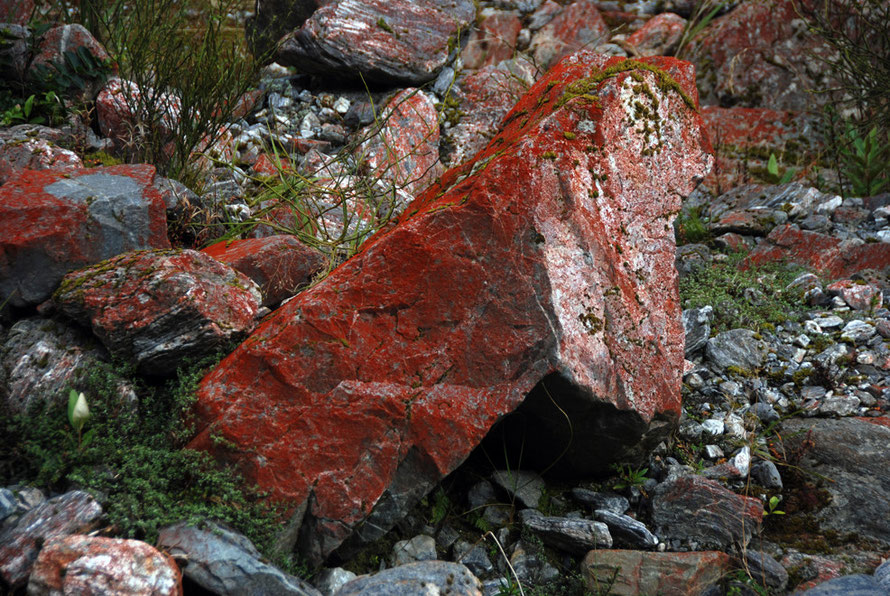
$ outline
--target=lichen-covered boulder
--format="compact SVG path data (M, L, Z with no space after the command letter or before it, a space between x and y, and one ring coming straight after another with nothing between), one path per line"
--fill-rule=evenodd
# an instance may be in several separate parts
M18 135L6 133L0 139L0 186L25 169L38 170L51 170L64 173L84 168L82 160L74 151L59 146L50 140L36 135L32 136ZM35 129L26 126L17 128L30 128L29 133ZM40 126L37 130L44 128Z
M66 273L127 251L152 248L168 248L166 210L161 191L155 185L157 177L155 167L147 165L123 165L104 168L84 169L63 173L52 171L25 171L0 187L0 299L18 307L37 304L48 299Z
M610 35L609 29L602 17L594 0L577 0L563 7L549 22L536 32L531 41L529 51L532 55L535 66L544 71L561 58L584 48L593 47L608 42Z
M682 199L707 172L712 160L697 110L692 65L665 57L630 61L582 51L564 60L529 91L506 117L501 131L475 160L451 171L413 202L395 225L371 238L360 252L320 283L277 310L200 384L195 412L200 432L190 445L238 464L245 476L292 509L308 504L300 534L301 548L315 562L330 554L361 525L360 540L376 538L441 478L458 466L498 420L518 407L532 388L545 378L553 396L574 423L574 440L564 458L576 475L601 471L645 442L661 441L679 416L684 340L677 289L672 222ZM538 425L536 443L566 446L565 418L548 412Z
M169 555L164 554L148 544L137 540L117 539L79 535L53 537L45 542L34 566L28 584L28 594L34 596L54 596L64 594L76 594L84 596L101 596L112 594L123 596L182 596L181 574L176 564Z
M82 324L89 326L112 354L134 360L145 373L159 375L170 374L187 359L196 359L210 354L243 337L253 329L262 297L260 290L251 279L207 255L196 251L167 249L126 253L66 276L52 300L63 313Z
M276 61L283 65L294 66L301 72L358 81L415 85L431 80L446 63L458 32L466 29L476 15L472 0L416 0L412 2L391 2L384 0L337 0L320 8L297 30L284 37L278 48Z
M466 44L461 53L461 60L465 69L477 69L491 65L496 65L504 60L512 58L516 46L519 33L522 28L522 22L515 11L498 11L485 17L476 29L472 31Z

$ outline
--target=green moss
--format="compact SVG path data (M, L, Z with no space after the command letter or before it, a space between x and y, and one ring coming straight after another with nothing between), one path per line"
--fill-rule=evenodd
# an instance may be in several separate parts
M542 157L545 159L551 160L555 160L557 158L557 154L553 151L546 151L542 153Z

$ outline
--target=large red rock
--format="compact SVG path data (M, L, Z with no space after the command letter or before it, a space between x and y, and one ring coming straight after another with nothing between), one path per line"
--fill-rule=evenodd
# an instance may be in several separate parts
M90 327L112 354L135 361L145 373L156 375L172 374L187 358L196 359L210 354L243 337L253 329L262 297L260 290L251 279L207 255L193 250L167 249L127 253L66 275L52 299L63 313L82 324Z
M320 272L324 267L326 259L322 253L300 242L296 237L287 235L277 235L269 237L219 242L201 251L251 278L261 288L264 306L270 306L294 295L299 289L308 285L314 275Z
M82 24L68 24L53 27L46 31L39 41L36 52L29 65L27 76L33 80L40 81L44 80L49 76L51 81L57 75L56 65L67 63L65 54L71 52L78 52L83 47L97 62L108 64L111 70L111 60L109 55L102 45ZM80 98L88 101L92 100L101 87L104 80L103 76L90 79L86 77L81 77L83 88L79 90Z
M162 193L156 185L159 179L152 165L122 165L103 168L85 169L62 173L48 170L38 171L26 170L0 187L0 302L8 299L13 306L35 305L47 299L67 272L89 265L130 250L168 247L166 209Z
M461 53L461 60L465 69L477 69L491 65L495 65L513 56L519 33L522 28L522 23L517 12L513 11L498 11L484 18L478 28L474 29Z
M117 539L79 535L52 538L45 543L32 570L28 585L28 594L34 596L52 596L64 594L77 594L83 596L104 596L110 594L125 596L180 596L182 592L181 574L174 560L148 544L135 540Z
M535 34L529 47L535 66L544 72L559 59L584 48L589 48L609 41L610 31L600 13L594 0L578 0L569 4Z
M581 563L581 572L588 588L595 593L607 586L608 593L618 596L634 596L642 594L702 594L708 588L720 582L731 569L730 556L720 551L693 552L670 552L658 553L628 550L606 550L591 550Z
M0 141L0 186L25 169L38 170L51 170L62 173L83 168L83 163L79 156L73 151L60 147L51 141L43 138L12 139L7 142Z
M771 262L784 261L798 264L820 273L830 278L847 278L866 269L874 269L880 271L890 271L890 246L886 243L866 243L858 239L844 240L816 232L801 230L798 226L789 224L774 228L764 241L755 248L745 260L745 264L756 266Z
M360 166L370 178L381 180L414 195L428 187L445 170L439 159L439 127L438 114L429 96L419 89L409 88L395 94L381 115L379 125L373 124L359 131L358 137L365 140L357 150Z
M832 85L826 74L828 69L823 59L831 53L827 45L808 31L806 22L799 17L794 4L800 0L767 0L762 2L742 2L725 15L715 19L696 36L685 55L696 64L698 85L703 103L749 107L767 107L777 110L805 111L830 100L830 94L811 93L812 89L824 89Z
M677 291L672 222L682 199L707 172L712 160L697 109L692 65L669 58L648 58L639 63L583 51L564 60L524 96L505 120L502 130L476 159L445 174L441 182L417 198L393 227L376 235L325 280L277 310L200 384L195 411L199 433L190 445L238 464L245 477L291 509L308 504L301 532L302 550L314 562L331 553L362 523L363 538L390 525L435 482L462 462L497 420L514 410L544 377L554 382L554 398L573 416L575 438L585 446L568 456L580 473L603 469L654 433L660 440L679 416L684 337ZM542 427L538 440L564 444L566 432Z
M437 71L447 63L450 38L453 45L457 32L467 29L476 14L471 0L417 0L410 2L392 2L384 0L336 0L314 12L301 28L285 36L278 47L276 61L283 65L294 66L301 72L365 82L419 84L435 78Z

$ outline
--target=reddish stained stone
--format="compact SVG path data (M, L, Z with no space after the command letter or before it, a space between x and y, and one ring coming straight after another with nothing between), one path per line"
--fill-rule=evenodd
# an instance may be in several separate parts
M577 0L568 5L534 35L528 51L533 55L535 65L545 71L559 59L586 47L593 47L608 41L610 32L598 9L595 0Z
M0 23L26 24L34 12L35 6L34 0L0 0Z
M624 61L582 51L560 63L521 100L505 120L501 131L475 160L453 170L415 200L392 228L376 235L325 280L276 311L202 382L195 411L201 432L190 445L238 464L247 479L292 508L309 501L301 539L308 557L319 560L334 550L386 495L415 486L414 498L461 463L497 420L514 409L544 376L555 372L600 408L632 418L637 432L655 420L675 421L679 415L684 336L677 293L672 221L684 196L710 167L711 159L699 116L675 91L659 92L655 75L642 69L635 72L659 99L661 142L625 124L637 98L630 72L619 72L595 85L589 78ZM668 58L648 58L643 62L669 72L694 99L693 71L688 64ZM586 82L599 101L578 97L570 84ZM210 438L219 435L233 450Z
M852 280L844 279L829 285L826 289L830 295L836 295L841 296L848 305L855 310L866 311L881 308L883 301L883 294L879 287L866 283L858 283Z
M45 139L35 138L18 142L14 141L0 145L0 186L25 169L38 170L50 170L61 172L82 169L84 165L79 156L73 151L59 147Z
M627 37L627 43L633 46L643 55L665 55L673 53L680 40L687 21L678 15L671 12L666 12L655 16L647 21L639 30Z
M99 61L110 61L110 56L104 48L86 28L79 24L70 25L61 25L50 28L40 39L37 52L32 60L30 68L40 65L48 66L54 63L62 62L64 53L70 51L75 51L81 47L85 48Z
M491 65L495 65L504 60L511 58L515 49L517 38L523 26L518 14L514 11L506 11L492 14L484 19L478 29L474 29L461 54L461 58L464 68L473 70Z
M581 564L581 572L589 589L597 590L608 584L608 594L632 596L643 594L699 594L720 581L731 569L730 556L720 551L690 552L673 552L657 553L628 550L595 550L589 552Z
M767 237L744 261L745 266L756 266L775 261L788 261L796 263L833 278L846 278L866 269L874 269L880 271L890 270L890 249L886 243L845 242L833 237L810 231L800 230L796 225L789 225L776 226Z

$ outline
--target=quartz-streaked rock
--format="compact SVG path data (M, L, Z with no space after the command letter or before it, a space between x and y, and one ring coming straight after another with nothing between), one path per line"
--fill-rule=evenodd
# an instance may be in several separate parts
M615 544L624 546L628 548L651 549L656 548L659 542L657 537L649 531L645 524L631 517L606 510L596 510L594 514L596 519L606 524Z
M412 563L385 570L375 574L360 576L346 584L337 592L336 596L413 596L429 593L447 594L455 596L482 596L482 584L465 566L455 563L439 561L428 561Z
M630 503L626 497L613 493L604 493L578 487L571 490L571 495L575 500L589 507L594 510L606 510L618 514L624 514L630 507Z
M757 337L754 331L746 329L734 329L719 334L708 340L706 347L706 355L709 361L722 370L732 366L747 371L754 371L761 367L765 361L767 347L765 342Z
M555 548L574 554L582 554L594 548L610 548L613 542L607 525L601 522L578 518L552 517L540 515L524 515L522 521L522 525L538 537L546 544Z
M587 588L595 593L607 586L609 593L618 596L636 596L642 594L704 594L706 589L718 583L730 570L730 557L722 552L675 552L658 553L630 550L600 550L590 551L582 561L581 569Z
M685 332L685 356L688 358L705 347L710 337L710 324L713 318L713 309L710 305L701 308L684 310L682 315Z

